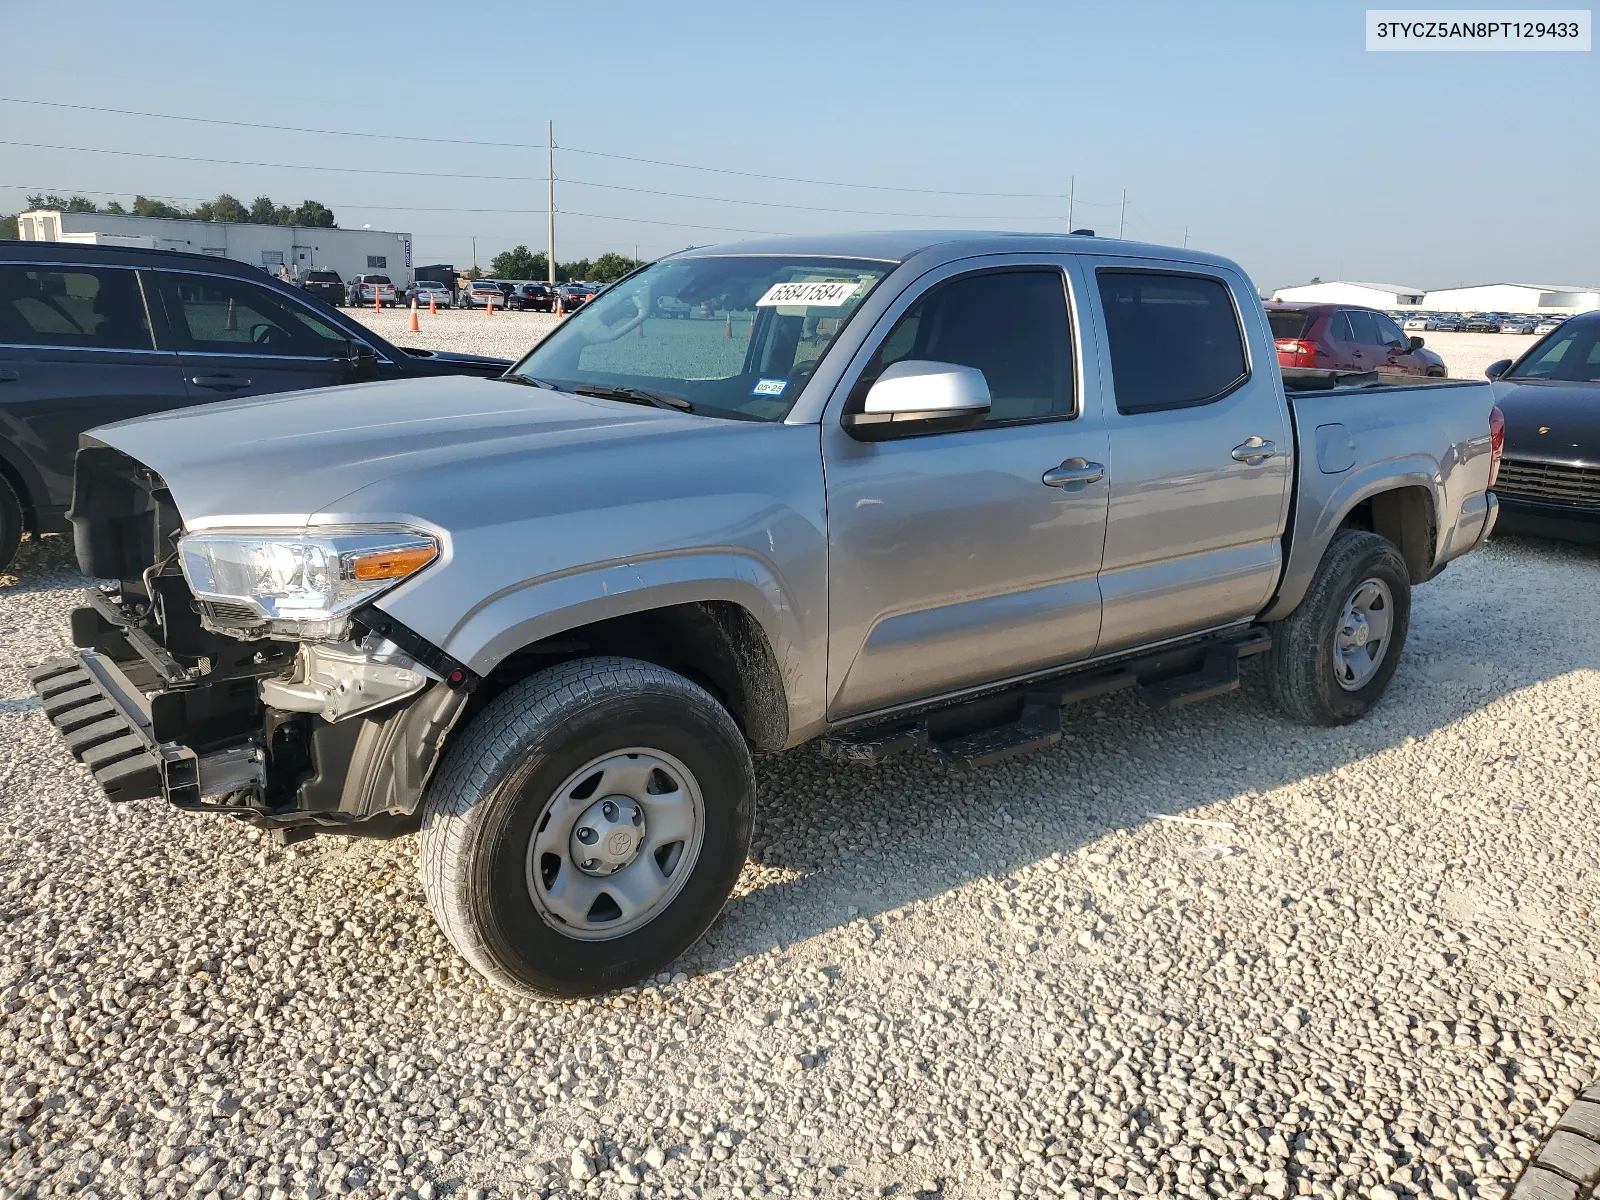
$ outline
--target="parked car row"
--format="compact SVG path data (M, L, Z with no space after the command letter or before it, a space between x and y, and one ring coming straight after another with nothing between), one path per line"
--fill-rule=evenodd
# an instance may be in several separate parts
M1528 314L1413 312L1403 315L1404 329L1428 332L1476 332L1526 334L1545 334L1558 327L1565 318L1561 316L1540 316Z

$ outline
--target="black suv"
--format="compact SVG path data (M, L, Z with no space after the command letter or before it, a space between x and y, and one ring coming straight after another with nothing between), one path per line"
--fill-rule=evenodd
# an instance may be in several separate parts
M346 285L337 272L330 269L315 269L308 272L301 283L303 290L334 306L343 306L346 298Z
M510 307L519 311L532 311L553 312L555 307L555 290L545 283L524 283L516 286L508 300Z
M376 379L449 374L500 375L511 365L507 360L394 346L304 289L271 279L249 264L205 255L51 242L0 241L0 569L12 559L22 532L64 532L79 434L91 428L142 415L207 402Z

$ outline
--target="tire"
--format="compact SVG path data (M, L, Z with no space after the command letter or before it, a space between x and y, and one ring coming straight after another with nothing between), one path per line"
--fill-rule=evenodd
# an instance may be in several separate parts
M1562 1115L1509 1191L1505 1200L1590 1200L1598 1194L1595 1179L1595 1163L1600 1160L1600 1086L1591 1086Z
M565 663L524 680L490 702L455 740L425 798L420 854L422 884L436 921L458 952L493 985L549 999L591 996L640 982L680 956L719 915L745 862L752 833L755 787L752 762L741 732L727 710L698 685L661 667L624 658L594 658ZM612 864L577 859L585 832L596 853L617 851ZM621 908L622 886L631 888L642 907L631 919ZM607 797L644 814L630 825ZM681 838L658 849L653 839L681 831Z
M20 500L12 486L4 477L0 477L0 570L4 570L13 560L19 547L23 528L23 514Z
M1410 585L1406 564L1394 544L1375 533L1344 529L1334 535L1303 600L1289 616L1273 626L1273 644L1265 660L1273 700L1284 715L1306 724L1335 725L1348 723L1366 714L1381 698L1399 662L1409 625ZM1341 637L1341 623L1351 605L1367 614L1351 624L1354 635ZM1388 613L1387 629L1381 639L1368 633L1377 626L1379 611Z

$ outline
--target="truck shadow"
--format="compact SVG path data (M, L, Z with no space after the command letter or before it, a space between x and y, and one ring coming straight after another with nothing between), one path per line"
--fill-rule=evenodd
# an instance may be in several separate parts
M1068 854L1109 834L1142 825L1155 813L1175 815L1316 777L1439 730L1518 690L1578 669L1600 669L1600 623L1574 623L1562 600L1585 590L1533 588L1526 567L1567 574L1600 595L1600 556L1589 548L1506 538L1464 560L1415 594L1411 638L1384 703L1363 721L1336 729L1306 728L1276 715L1256 665L1238 694L1172 711L1155 711L1125 692L1064 710L1065 740L1056 748L976 770L949 766L929 753L916 753L872 769L834 764L809 746L758 763L759 798L752 864L722 919L688 961L704 969L935 896L981 878L1000 878L1056 854ZM1196 841L1234 841L1229 833L1198 828ZM1206 814L1247 823L1249 814ZM1473 785L1441 778L1442 789ZM1237 838L1249 843L1246 823Z

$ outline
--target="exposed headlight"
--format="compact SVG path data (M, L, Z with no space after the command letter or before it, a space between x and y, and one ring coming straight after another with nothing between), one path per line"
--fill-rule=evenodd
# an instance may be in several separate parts
M178 548L182 570L202 609L226 609L227 619L210 622L233 631L284 635L311 640L342 639L348 630L350 612L432 562L438 556L438 543L433 537L405 530L347 529L314 534L267 531L203 532L182 536Z

